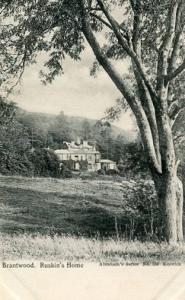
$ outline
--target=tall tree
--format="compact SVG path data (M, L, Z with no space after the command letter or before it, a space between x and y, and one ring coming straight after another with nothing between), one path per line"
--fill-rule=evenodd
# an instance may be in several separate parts
M3 174L17 174L26 175L32 170L32 166L29 160L30 150L31 146L29 140L28 134L26 129L16 118L16 114L17 108L14 103L6 101L6 100L0 97L0 172Z
M72 132L70 128L70 125L66 117L63 112L60 112L60 113L56 118L55 122L51 125L48 131L48 135L51 137L52 137L53 142L53 146L54 148L58 148L62 147L64 141L69 141L71 140Z
M51 82L53 78L63 72L62 62L67 55L77 61L87 42L92 49L99 65L104 69L130 107L135 116L147 157L149 166L153 177L159 201L161 221L159 225L162 235L169 243L183 240L182 219L182 185L177 176L177 161L175 155L172 131L172 124L180 109L174 110L174 102L179 102L183 97L177 98L175 86L175 81L184 70L185 66L185 45L184 41L185 9L185 4L183 0L115 0L38 0L32 1L24 0L5 0L0 2L1 14L6 20L1 28L0 50L1 60L2 86L5 80L11 82L12 75L21 76L25 65L34 61L38 51L48 51L49 59L45 65L48 69L49 73L43 73L45 80ZM127 58L130 63L132 79L124 76L117 70L114 64L114 60L122 60ZM99 43L97 38L104 36ZM106 43L102 47L102 40ZM10 20L15 22L10 24Z
M83 140L87 140L87 141L92 139L92 129L90 123L86 118L82 123L82 138Z

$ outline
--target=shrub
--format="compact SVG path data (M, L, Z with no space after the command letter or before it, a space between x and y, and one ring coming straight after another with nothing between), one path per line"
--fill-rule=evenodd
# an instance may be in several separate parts
M88 163L86 159L85 161L81 160L80 162L79 160L80 168L81 171L86 171L88 166Z
M65 178L72 178L73 176L71 169L70 169L65 165L63 165L60 172L60 177Z
M33 153L30 156L30 161L32 162L33 168L33 174L34 176L51 177L59 177L60 173L59 162L57 156L50 150L37 148L38 149L34 149Z
M97 171L98 175L106 175L106 174L105 170L101 169Z
M121 230L127 238L132 239L136 237L140 239L144 239L148 238L150 239L157 238L158 234L157 229L158 216L159 216L158 204L153 182L150 180L137 179L137 181L133 180L127 181L122 181L123 187L123 198L124 204L123 211L118 218L118 223L120 227L121 225Z
M114 169L109 169L111 170L107 170L106 173L108 175L116 175L120 173L118 171Z

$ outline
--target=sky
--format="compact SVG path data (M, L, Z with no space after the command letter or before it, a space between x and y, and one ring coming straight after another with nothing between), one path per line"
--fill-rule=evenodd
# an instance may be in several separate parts
M90 76L90 68L95 60L91 49L87 47L82 56L81 61L75 62L68 58L64 63L64 74L54 80L53 83L46 86L42 84L39 75L39 71L42 67L44 60L44 56L39 56L37 63L26 69L21 84L19 93L15 92L11 97L11 100L15 101L20 107L28 111L54 114L58 114L61 110L67 115L76 116L80 116L93 119L98 119L103 117L107 108L112 106L117 98L121 96L119 92L111 81L106 73L101 69L96 78ZM123 114L119 121L113 123L116 125L127 130L132 130L134 126L133 120L128 112ZM117 67L122 73L127 72L128 64L129 63L125 62L123 64L117 63Z

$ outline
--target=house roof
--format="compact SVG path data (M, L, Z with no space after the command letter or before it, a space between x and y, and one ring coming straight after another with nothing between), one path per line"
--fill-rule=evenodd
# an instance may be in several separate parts
M100 152L96 150L95 146L93 146L89 145L87 141L84 141L83 144L77 145L76 146L75 142L63 142L63 143L67 148L63 149L65 148L55 150L55 153L59 155L62 154L94 154L100 154Z
M101 159L100 162L103 163L108 163L111 164L109 163L115 164L117 163L113 161L108 159Z
M61 149L55 150L55 153L58 154L99 154L100 152L96 150L90 149L74 149L76 148L72 149L71 148L69 149Z
M71 153L66 149L57 149L59 150L55 150L53 151L57 154L66 154Z

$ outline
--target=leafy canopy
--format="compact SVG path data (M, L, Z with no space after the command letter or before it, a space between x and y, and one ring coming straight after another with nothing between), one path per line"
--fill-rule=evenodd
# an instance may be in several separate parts
M101 39L105 42L102 50L107 57L113 59L121 59L127 56L127 51L124 51L111 27L106 19L99 1L94 1L58 0L56 1L46 0L24 1L16 0L3 0L0 4L2 23L1 21L0 44L0 55L1 73L0 84L15 77L20 77L26 65L35 62L38 52L48 52L49 58L45 63L48 72L42 71L43 80L50 82L58 75L63 73L62 61L68 56L75 60L80 59L80 55L86 46L82 28L82 20L84 9L88 13L89 23L94 32L101 32ZM148 72L148 75L154 79L152 75L156 75L156 63L160 44L165 33L166 25L166 17L170 3L169 1L152 0L134 1L121 0L119 1L103 1L111 12L119 24L119 30L129 45L134 29L133 11L142 12L142 25L139 29L139 34L142 45L141 50L142 60ZM184 57L184 30L179 45L179 61ZM181 30L182 23L184 26L184 13L183 11L177 30Z

